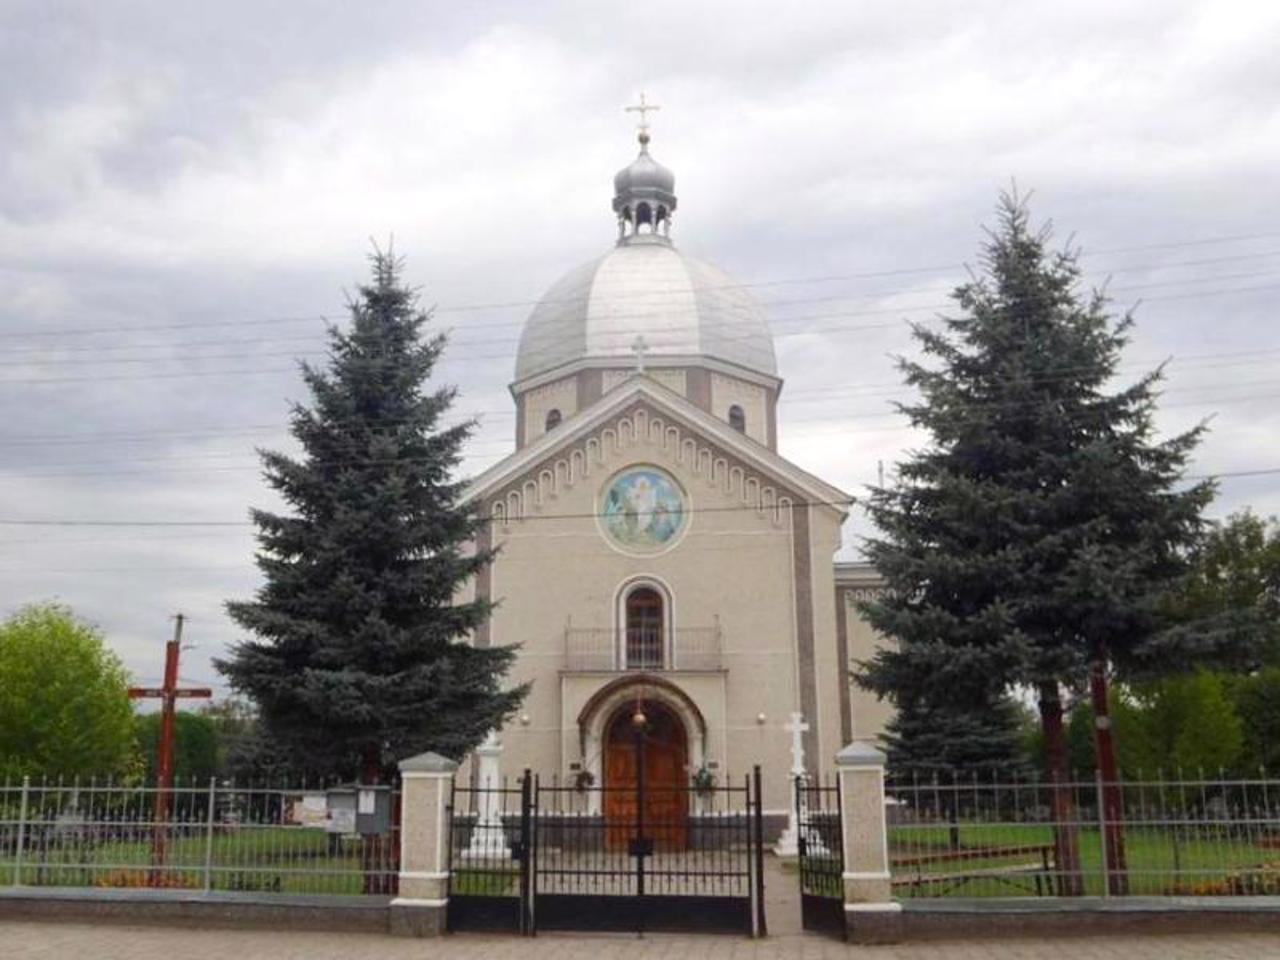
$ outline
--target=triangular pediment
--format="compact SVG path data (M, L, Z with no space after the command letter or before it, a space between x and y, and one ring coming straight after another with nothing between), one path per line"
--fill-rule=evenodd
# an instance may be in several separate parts
M490 503L492 512L508 522L535 512L564 488L595 472L615 452L643 440L661 445L674 461L749 505L778 515L787 508L804 502L845 515L851 496L811 474L689 402L686 398L645 376L637 375L614 388L598 401L482 473L466 488L466 501Z

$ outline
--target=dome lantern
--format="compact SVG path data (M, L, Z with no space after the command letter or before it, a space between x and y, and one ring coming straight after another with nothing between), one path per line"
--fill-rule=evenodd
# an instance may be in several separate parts
M617 218L620 244L628 243L640 237L666 240L669 236L671 218L677 206L677 198L674 192L674 174L651 157L648 148L651 139L646 114L661 108L646 102L645 97L641 92L639 105L624 108L630 112L638 112L640 117L637 139L641 149L635 160L615 175L612 208Z

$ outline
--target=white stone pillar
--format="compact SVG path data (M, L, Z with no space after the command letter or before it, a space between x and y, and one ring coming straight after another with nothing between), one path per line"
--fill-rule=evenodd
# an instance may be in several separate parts
M787 824L774 846L774 854L780 857L794 857L798 855L799 828L799 813L797 802L796 780L805 775L803 735L809 728L800 712L792 712L789 721L783 728L792 734L792 744L791 748L792 766L790 770L788 816Z
M476 748L478 800L477 819L472 828L468 845L459 855L466 859L487 859L505 857L509 851L502 816L501 771L500 758L503 749L495 731L490 731L481 745Z
M880 942L897 940L900 935L901 905L893 900L888 849L884 783L885 754L868 742L854 741L837 754L836 763L841 789L841 836L844 864L843 880L846 928L852 942Z
M444 931L448 884L449 805L456 763L435 753L425 753L400 762L401 779L400 865L398 895L391 903L390 928L393 934L412 936L436 935Z

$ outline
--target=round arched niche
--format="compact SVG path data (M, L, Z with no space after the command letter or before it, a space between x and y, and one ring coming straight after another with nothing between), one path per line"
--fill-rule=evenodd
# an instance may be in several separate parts
M690 770L696 770L704 764L707 729L705 718L694 700L681 688L667 679L650 674L638 674L621 677L605 685L588 700L577 718L583 768L591 773L596 784L602 784L604 779L603 761L606 738L610 724L625 707L637 700L656 702L671 712L682 725L688 740L685 754ZM599 791L591 791L591 813L599 813Z

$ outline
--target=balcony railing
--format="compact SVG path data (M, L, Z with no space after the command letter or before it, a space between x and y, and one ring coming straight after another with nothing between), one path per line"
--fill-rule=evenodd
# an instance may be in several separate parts
M683 627L672 630L645 627L624 629L606 628L568 628L565 632L565 670L587 672L686 670L718 670L722 668L721 645L721 629L717 626L705 627Z

